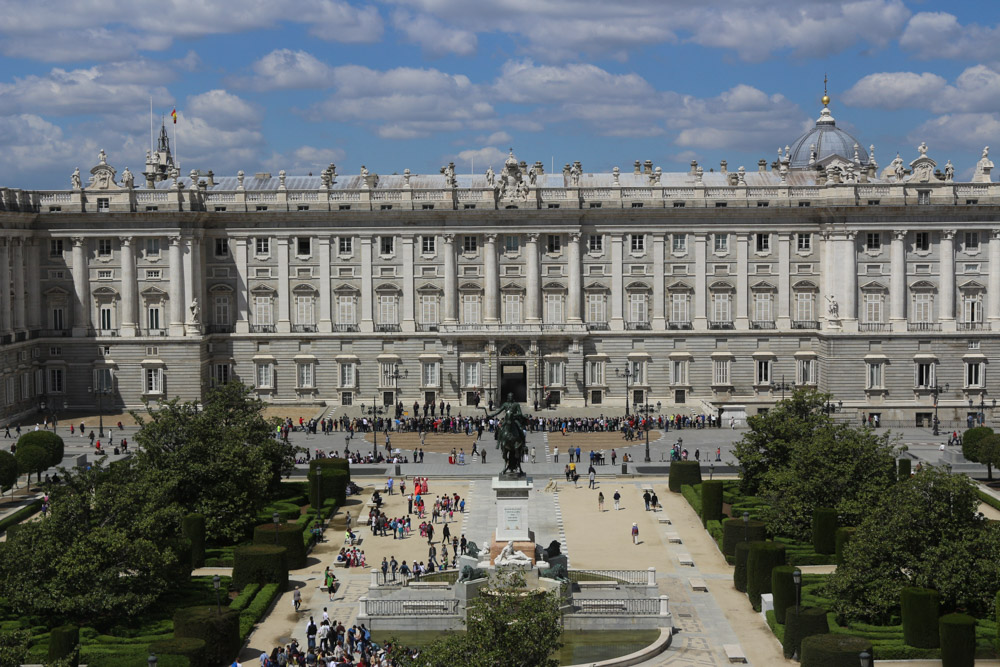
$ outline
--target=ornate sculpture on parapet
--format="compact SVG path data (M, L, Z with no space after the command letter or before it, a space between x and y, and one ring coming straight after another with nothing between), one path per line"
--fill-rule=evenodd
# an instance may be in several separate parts
M480 550L477 544L472 541L467 542L465 555L474 558L478 558Z
M457 185L454 162L450 162L449 164L441 168L441 173L444 174L447 187L455 188Z
M495 187L496 182L496 178L495 173L491 165L486 172L486 180L488 187L492 188Z
M200 306L197 298L193 298L190 306L191 316L191 322L195 324L200 324Z
M330 173L328 169L321 170L321 189L329 189L331 178Z
M570 185L577 188L580 184L581 173L581 169L578 162L575 162L572 166L570 170Z
M614 186L620 186L620 170L618 166L615 166L612 171L613 183Z
M122 182L122 187L132 190L134 186L134 177L132 173L127 166L126 166L121 175Z
M955 170L953 165L949 159L946 163L944 170L944 177L945 181L950 183L954 181L954 176Z
M512 148L500 174L495 187L500 201L523 201L527 199L530 187L523 177L524 173L513 154Z
M529 184L533 186L536 185L537 177L538 173L534 165L528 171Z
M82 185L80 171L78 166L71 175L71 185L74 190L78 190L82 189Z
M829 319L834 320L839 320L839 305L836 299L832 296L827 296L828 304L828 309Z
M741 165L738 169L737 173L736 178L737 185L742 186L747 186L745 178L746 172L745 166Z
M460 582L473 581L479 579L485 578L488 576L487 571L467 565L462 568L460 576L458 580Z
M104 150L102 149L101 149L98 156L99 160L99 164L104 165L108 164L107 163L107 156Z
M934 170L937 164L934 160L927 155L928 147L924 141L918 147L919 156L910 163L910 170L912 175L910 181L922 183L930 182L934 177Z
M245 174L243 170L240 170L237 172L238 190L244 190L244 182Z
M403 173L404 183L404 188L410 188L410 182L411 172L409 168L405 168Z
M539 576L544 578L551 579L564 583L570 582L566 566L561 563L551 567L540 571Z
M983 150L981 159L977 163L973 177L972 182L980 183L983 182L991 182L990 173L995 164L989 159L989 146L985 146Z

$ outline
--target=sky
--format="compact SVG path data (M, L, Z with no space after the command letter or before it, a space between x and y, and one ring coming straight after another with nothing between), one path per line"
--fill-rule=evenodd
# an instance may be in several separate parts
M817 119L826 74L833 116L866 147L874 143L876 159L884 168L898 153L909 163L923 140L939 165L951 158L960 177L970 175L984 145L1000 143L1000 4L994 0L942 3L913 0L777 0L737 3L726 0L489 0L246 0L224 3L213 0L0 0L0 186L68 189L73 168L89 171L103 148L113 166L141 173L150 141L150 97L157 130L165 116L184 171L212 169L218 176L261 171L316 174L333 161L339 174L358 173L363 164L373 173L435 173L451 160L460 174L500 167L510 147L520 160L560 166L579 159L585 172L629 169L635 160L651 160L665 171L686 171L691 160L718 169L719 160L753 169L762 157L769 162Z

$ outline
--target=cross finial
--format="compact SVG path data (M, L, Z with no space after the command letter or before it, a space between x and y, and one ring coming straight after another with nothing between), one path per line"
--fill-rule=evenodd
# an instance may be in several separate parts
M824 73L824 95L828 95L827 88L827 84L828 80L827 75L828 74Z

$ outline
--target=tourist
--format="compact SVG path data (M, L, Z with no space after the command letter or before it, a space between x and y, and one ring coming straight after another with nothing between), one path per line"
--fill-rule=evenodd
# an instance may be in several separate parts
M603 492L599 492L598 500L599 512L604 512L604 499Z
M651 495L650 504L654 513L659 505L658 498L654 490Z
M633 522L631 531L633 543L634 545L638 545L638 539L639 531L637 523Z
M596 473L592 466L589 472L589 486L588 488L592 489L596 489Z
M650 493L647 489L643 494L643 498L645 505L645 511L650 511L650 502L651 498Z
M618 490L616 489L613 497L615 509L616 511L620 510L620 500L621 496Z
M318 628L312 616L310 615L306 630L307 646L310 650L316 649L316 639L318 632Z
M300 608L301 604L301 591L298 589L294 589L292 599L294 611L298 612Z

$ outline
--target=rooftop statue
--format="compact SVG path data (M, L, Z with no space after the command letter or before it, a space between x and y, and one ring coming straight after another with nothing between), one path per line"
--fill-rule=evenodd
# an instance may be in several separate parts
M989 159L989 146L985 146L983 150L981 159L977 163L974 174L972 178L972 182L991 182L990 173L995 164Z
M73 190L78 190L82 188L82 184L81 180L80 169L77 167L74 171L71 176L71 182Z

